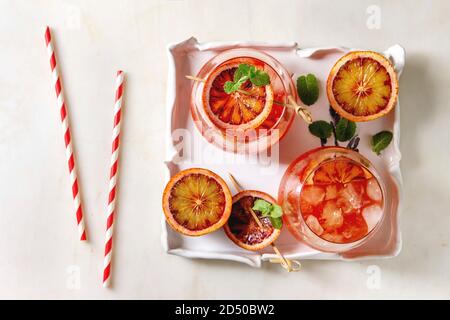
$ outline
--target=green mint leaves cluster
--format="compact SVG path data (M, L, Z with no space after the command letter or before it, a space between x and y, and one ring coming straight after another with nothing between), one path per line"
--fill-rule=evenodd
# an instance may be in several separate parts
M332 121L328 122L323 120L316 121L309 125L309 130L311 134L317 137L321 140L321 145L324 146L329 138L334 134L335 145L339 147L339 142L344 142L348 141L347 148L358 151L358 146L360 139L356 133L357 127L356 123L341 117L330 107L330 113ZM388 147L394 137L391 131L382 131L372 136L370 143L372 151L378 155L380 155L381 151Z
M299 96L301 100L305 105L310 106L314 104L318 100L319 96L319 84L317 78L312 74L308 74L306 75L302 75L297 78L297 91Z
M275 204L272 204L262 199L256 199L253 205L252 210L257 211L261 213L263 217L268 217L273 227L280 230L283 224L281 218L283 214L282 209L279 205Z
M224 90L228 95L240 89L243 83L244 83L248 80L256 86L264 86L270 84L270 79L269 75L265 72L256 68L255 66L247 64L240 64L234 74L233 81L229 81L225 82L224 86Z

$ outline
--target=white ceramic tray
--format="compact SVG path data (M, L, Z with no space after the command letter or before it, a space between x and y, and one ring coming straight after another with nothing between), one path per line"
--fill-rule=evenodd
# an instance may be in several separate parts
M264 191L277 197L280 180L290 162L304 152L320 145L319 139L309 134L307 126L301 119L297 117L286 135L279 144L279 161L273 161L269 164L261 162L257 156L247 157L224 152L220 149L209 144L196 129L190 114L190 95L193 84L184 75L196 75L204 63L221 51L239 47L251 47L263 51L279 60L292 75L295 80L299 74L314 73L320 82L320 98L311 108L314 119L330 120L329 107L324 87L330 69L337 59L350 49L339 47L299 48L296 43L269 43L241 42L225 43L221 42L207 43L198 43L194 37L180 43L168 46L169 70L167 85L167 106L166 147L167 182L171 176L184 169L192 167L202 167L210 169L223 177L231 185L227 173L232 172L243 187ZM400 129L399 102L389 115L371 122L358 124L358 133L361 138L359 147L360 153L366 156L381 173L387 187L387 214L378 233L362 246L343 254L336 254L319 252L297 241L285 227L276 244L288 259L361 259L391 257L395 256L401 251L401 237L399 225L399 217L402 181L399 163L401 156L399 149ZM246 251L236 246L227 238L222 230L200 237L186 237L172 230L166 223L162 214L162 244L167 253L190 258L219 259L238 261L258 268L261 263L275 257L269 249L260 253ZM394 140L379 158L370 149L369 142L370 136L382 130L391 130L394 134ZM383 52L393 63L398 74L401 74L405 61L405 52L401 46L395 45ZM183 149L180 157L181 145Z

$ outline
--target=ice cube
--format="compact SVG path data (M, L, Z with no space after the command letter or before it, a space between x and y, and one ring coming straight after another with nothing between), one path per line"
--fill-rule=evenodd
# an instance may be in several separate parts
M376 179L375 178L371 178L373 179L368 180L366 188L367 195L373 200L376 201L381 201L382 197L382 192L380 187Z
M338 193L337 190L337 186L334 184L330 184L332 185L328 185L326 188L325 200L329 200L334 199L336 198Z
M324 231L317 218L313 215L309 215L306 220L306 223L314 233L320 236Z
M345 185L343 189L339 192L338 206L342 208L345 213L347 213L355 209L357 209L361 208L362 204L362 199L361 195L353 185L354 184L350 183L346 185Z
M350 213L353 209L350 202L348 202L345 198L339 197L336 202L338 207L341 208L341 209L345 214Z
M346 229L342 231L342 234L345 239L353 239L350 241L354 241L363 237L367 234L367 230L366 230L365 226L361 225L357 224L359 225L350 225L345 228Z
M368 227L368 231L370 232L377 224L381 219L382 215L382 208L378 205L371 205L367 207L365 207L362 211L362 215Z
M328 201L325 205L323 210L322 213L321 217L324 221L323 226L326 230L335 229L341 227L344 221L343 215L342 214L342 210L337 206L336 202L332 201Z
M314 206L320 203L324 198L325 194L324 190L320 187L316 186L304 186L302 189L301 196L302 200L306 201L309 204Z
M347 239L349 239L353 236L352 229L350 228L347 229L342 232L343 237Z
M333 233L326 233L321 236L322 238L328 241L336 243L343 243L343 236L339 234Z

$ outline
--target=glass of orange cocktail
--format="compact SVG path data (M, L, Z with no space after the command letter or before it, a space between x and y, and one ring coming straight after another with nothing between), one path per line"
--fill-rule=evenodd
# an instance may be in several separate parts
M279 201L282 205L286 224L293 235L298 239L321 251L332 252L342 252L356 247L367 241L378 229L384 216L384 210L385 188L378 173L370 162L357 152L342 147L322 147L303 154L290 165L283 176L279 191Z
M191 96L191 113L196 126L208 141L220 147L224 150L239 153L253 153L262 151L276 143L284 136L291 124L295 114L294 110L285 107L289 96L295 100L297 96L295 86L289 74L281 64L274 58L260 51L248 48L239 48L224 51L205 63L195 78ZM263 85L256 85L248 80L242 82L237 90L229 94L224 89L225 83L233 80L240 65L244 65L253 68L254 72L267 74L270 79L270 83Z

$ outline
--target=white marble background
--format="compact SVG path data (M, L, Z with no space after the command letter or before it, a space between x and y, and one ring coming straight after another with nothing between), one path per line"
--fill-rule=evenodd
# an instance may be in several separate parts
M239 298L262 299L291 298L450 298L450 250L449 246L450 206L450 109L448 105L450 84L449 1L383 1L379 0L349 1L299 1L289 0L205 1L171 0L149 1L82 1L56 0L12 1L0 0L0 298ZM259 270L232 262L190 260L164 254L160 244L160 202L164 173L163 157L164 143L165 92L167 68L166 45L186 38L193 35L201 41L226 40L296 41L302 46L340 45L380 50L394 43L401 43L407 51L407 64L400 83L403 171L405 184L402 223L404 245L401 255L395 259L352 262L305 261L302 273L287 274L275 266L265 266ZM113 289L101 289L101 274L112 121L114 74L119 67L127 71L126 104L124 108L120 187L116 232ZM62 137L43 36L43 27L47 24L53 27L61 64L76 150L90 242L83 245L77 240Z

